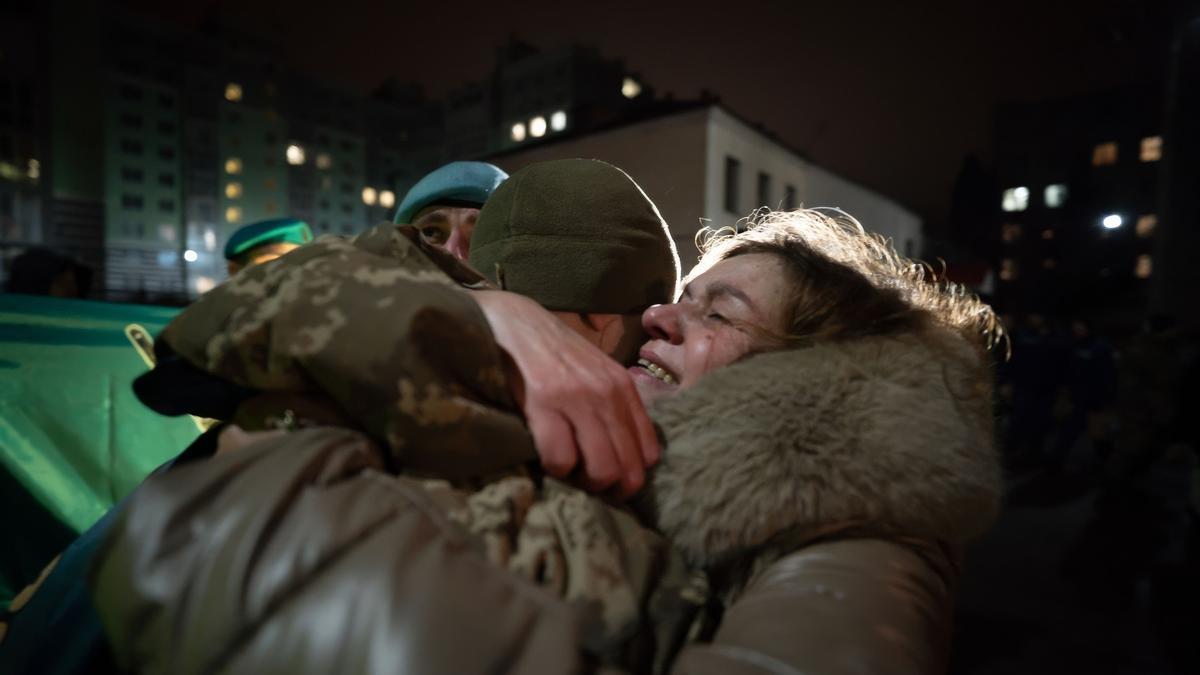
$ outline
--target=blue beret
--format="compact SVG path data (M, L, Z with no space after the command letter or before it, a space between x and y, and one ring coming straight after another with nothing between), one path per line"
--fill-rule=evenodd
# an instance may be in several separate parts
M313 235L306 222L293 218L279 218L252 223L237 230L228 240L224 249L224 257L228 260L233 260L250 250L259 246L280 243L288 243L305 244L313 240Z
M402 200L395 217L395 223L409 223L415 214L423 208L432 204L443 203L482 206L491 194L508 176L503 170L489 163L469 161L456 161L443 166L426 175L411 188Z

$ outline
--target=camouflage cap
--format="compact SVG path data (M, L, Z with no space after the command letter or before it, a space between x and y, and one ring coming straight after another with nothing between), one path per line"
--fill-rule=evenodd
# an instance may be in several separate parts
M530 297L551 310L596 313L637 314L650 305L673 301L681 269L674 243L657 208L631 177L617 167L595 159L569 159L534 163L514 173L492 196L482 209L471 240L469 264L506 289Z

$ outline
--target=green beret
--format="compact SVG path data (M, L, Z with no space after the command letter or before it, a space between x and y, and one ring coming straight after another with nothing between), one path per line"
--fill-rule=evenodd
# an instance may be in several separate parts
M256 222L242 227L231 236L224 247L224 257L228 260L232 261L249 251L260 246L279 243L293 243L302 245L312 241L313 235L308 225L304 221L292 218L279 218Z
M457 161L443 166L426 175L411 188L402 200L395 217L395 223L409 223L419 210L431 204L448 204L480 208L492 193L508 176L502 169L488 163L469 161Z
M589 313L638 314L651 305L673 301L680 274L679 260L673 241L659 211L633 179L615 166L593 159L567 159L532 164L516 172L496 190L481 211L472 236L469 261L474 268L506 289L532 298L550 310Z

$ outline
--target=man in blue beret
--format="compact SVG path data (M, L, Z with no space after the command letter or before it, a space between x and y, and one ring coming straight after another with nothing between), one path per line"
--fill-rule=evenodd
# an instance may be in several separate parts
M445 250L464 262L469 254L470 239L481 208L493 192L509 175L490 163L469 161L456 161L443 166L426 175L413 186L402 200L395 217L395 222L411 224L416 228L425 243Z
M224 251L229 275L232 276L245 267L269 261L282 256L294 249L312 241L313 237L311 230L305 222L294 218L279 218L256 222L238 229L227 242Z

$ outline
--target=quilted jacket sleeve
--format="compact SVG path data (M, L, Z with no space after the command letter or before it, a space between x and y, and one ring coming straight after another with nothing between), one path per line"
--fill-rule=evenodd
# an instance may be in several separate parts
M151 477L134 495L96 559L90 579L95 604L119 665L128 672L180 675L204 673L295 674L416 672L427 673L559 673L579 670L577 617L566 604L484 560L473 540L444 516L414 482L381 473L378 450L363 435L339 429L314 428L252 443L240 450Z

